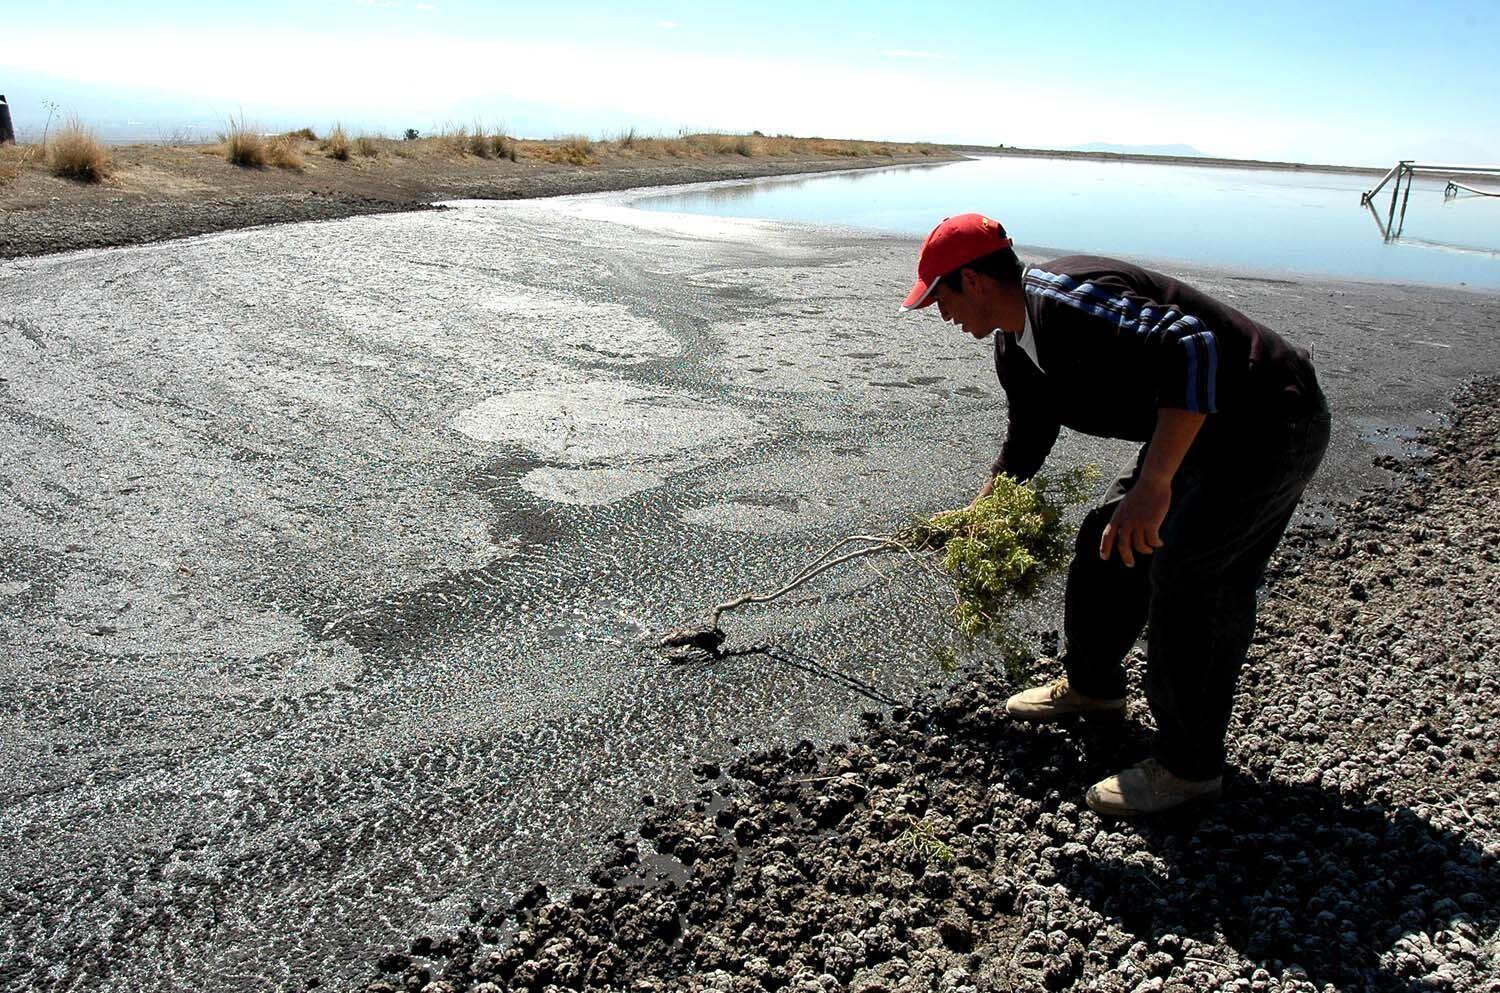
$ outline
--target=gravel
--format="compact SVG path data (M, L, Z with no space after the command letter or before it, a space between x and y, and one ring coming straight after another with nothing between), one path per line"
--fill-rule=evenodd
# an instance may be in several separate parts
M1258 636L1242 680L1223 802L1140 822L1103 822L1080 802L1086 785L1145 753L1150 715L1134 702L1125 719L1032 729L1006 720L1002 702L1013 688L991 671L970 671L946 690L903 707L863 714L864 733L821 750L808 740L693 769L702 789L690 802L656 804L636 834L618 834L587 885L557 896L536 885L512 902L474 905L470 927L448 936L423 936L378 961L366 993L578 989L758 991L1085 990L1125 991L1500 990L1498 748L1491 729L1500 715L1500 635L1494 590L1500 578L1500 380L1466 388L1448 425L1425 436L1425 453L1404 461L1382 456L1398 483L1339 506L1331 524L1298 526L1269 570Z

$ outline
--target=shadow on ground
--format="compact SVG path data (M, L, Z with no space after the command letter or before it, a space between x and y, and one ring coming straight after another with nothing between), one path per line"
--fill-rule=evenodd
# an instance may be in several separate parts
M1052 857L1057 882L1100 914L1116 919L1129 936L1181 959L1185 937L1206 946L1199 960L1217 961L1226 945L1245 960L1261 961L1271 973L1302 971L1315 985L1394 990L1445 988L1427 975L1440 958L1482 962L1481 936L1494 930L1500 885L1493 857L1461 833L1437 827L1412 810L1314 787L1291 785L1231 773L1222 802L1118 826L1087 843L1062 844ZM1147 733L1136 724L1092 721L1072 729L1077 738L1007 724L993 729L992 748L1028 752L1043 772L1011 785L1050 809L1081 796L1090 784L1146 753ZM1119 837L1140 839L1138 844L1110 845Z

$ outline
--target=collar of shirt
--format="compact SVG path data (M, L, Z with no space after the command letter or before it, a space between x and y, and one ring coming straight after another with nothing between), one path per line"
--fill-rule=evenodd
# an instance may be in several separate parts
M1017 338L1017 344L1022 352L1026 355L1037 369L1046 374L1038 358L1034 328L1030 323L1029 310L1024 312L1024 322L1022 330ZM1006 348L1006 343L1009 336L1003 331L998 337L998 346L1003 354Z

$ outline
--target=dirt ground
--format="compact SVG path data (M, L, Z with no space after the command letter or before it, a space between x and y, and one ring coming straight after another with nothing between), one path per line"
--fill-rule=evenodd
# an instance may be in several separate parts
M301 142L302 169L232 166L220 145L138 145L113 148L109 178L97 185L55 177L37 164L35 151L24 166L27 149L0 149L0 258L15 258L76 249L121 246L259 225L431 208L436 201L459 199L513 199L786 174L878 167L901 163L952 161L961 155L932 146L873 146L866 143L798 140L767 154L743 154L650 139L627 148L615 143L593 143L582 165L557 160L556 143L524 142L517 160L458 153L431 138L420 142L381 141L374 157L355 153L340 161L319 150L318 142Z
M12 449L0 560L4 789L0 801L0 986L17 989L382 989L886 990L1497 989L1496 777L1499 418L1493 381L1448 404L1457 383L1495 370L1494 297L1457 291L1195 271L1182 274L1313 345L1340 424L1320 477L1332 515L1292 536L1267 588L1260 635L1242 686L1226 801L1197 815L1125 826L1100 822L1081 805L1082 789L1140 752L1150 718L1137 703L1123 726L1024 730L1003 719L1004 682L978 672L927 698L914 614L896 581L863 575L737 626L734 637L779 649L665 677L634 643L636 625L771 575L788 540L819 540L916 505L952 506L992 454L999 407L988 359L894 321L916 246L901 239L634 212L603 205L533 201L307 225L2 265L0 408ZM319 178L399 168L379 160L240 174L251 194L159 193L169 179L132 176L125 154L111 184L87 189L28 172L4 189L0 236L24 227L32 251L170 237L195 230L362 212ZM575 166L457 160L447 198L504 178L538 194L700 170L834 167L740 157ZM1416 462L1369 455L1435 410L1454 414ZM1109 454L1072 435L1056 457L1096 463ZM233 168L198 151L175 177ZM575 496L608 485L619 499L597 507ZM471 929L450 934L472 894ZM386 191L364 209L402 210Z
M866 733L823 750L805 741L719 765L695 766L702 788L694 801L664 805L591 874L592 884L553 899L539 885L507 905L473 907L471 928L443 938L424 936L382 958L366 993L594 989L890 993L894 991L1069 990L1141 991L1494 990L1500 987L1498 749L1492 730L1500 712L1500 639L1493 591L1500 578L1500 382L1491 380L1461 398L1451 426L1427 436L1430 454L1400 467L1402 484L1343 506L1333 526L1294 532L1274 566L1231 737L1233 772L1222 804L1134 824L1101 820L1079 802L1086 785L1144 751L1150 716L1136 703L1125 721L1035 729L1005 719L1006 685L991 672L974 672L943 695L865 717Z

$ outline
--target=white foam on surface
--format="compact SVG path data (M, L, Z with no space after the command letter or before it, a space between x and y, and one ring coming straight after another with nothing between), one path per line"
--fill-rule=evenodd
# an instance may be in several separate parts
M560 376L552 382L490 396L458 414L450 424L457 431L479 442L521 446L552 462L579 464L628 458L656 462L680 460L696 452L695 462L710 457L705 448L740 436L747 421L730 407L711 404L685 395L646 389L620 381L584 379Z
M663 481L661 477L648 472L616 469L590 469L574 470L546 467L528 472L520 481L521 488L531 494L553 502L583 506L603 506L661 485Z

